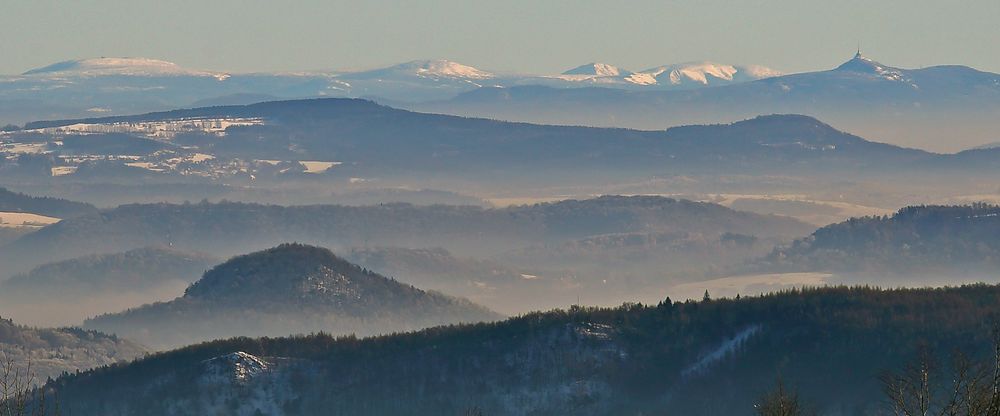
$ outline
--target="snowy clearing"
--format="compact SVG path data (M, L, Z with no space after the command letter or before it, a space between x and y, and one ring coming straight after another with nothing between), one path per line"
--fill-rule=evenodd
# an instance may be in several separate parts
M41 227L59 222L59 218L44 216L30 213L10 212L0 212L0 227Z

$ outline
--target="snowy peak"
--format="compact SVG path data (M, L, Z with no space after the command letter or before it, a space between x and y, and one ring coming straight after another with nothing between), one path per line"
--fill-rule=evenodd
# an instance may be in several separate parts
M635 83L629 79L637 74L630 71L622 69L616 66L604 63L596 63L596 62L579 66L566 71L561 74L547 77L546 78L575 83L578 82L587 82L601 84L631 84L648 85L640 81Z
M562 75L575 75L590 76L613 77L621 76L624 73L630 73L630 71L623 70L613 65L602 63L589 63L563 72Z
M834 71L851 72L876 76L887 79L897 81L904 80L902 70L884 65L880 63L862 55L859 50L853 58L837 67Z
M124 57L120 58L112 58L102 57L95 58L65 61L27 71L22 75L29 76L164 76L193 76L214 77L220 80L228 78L230 74L187 69L171 62L153 59Z
M403 72L422 77L439 78L489 79L495 77L492 73L455 62L446 60L418 60L398 65L391 68L397 72Z

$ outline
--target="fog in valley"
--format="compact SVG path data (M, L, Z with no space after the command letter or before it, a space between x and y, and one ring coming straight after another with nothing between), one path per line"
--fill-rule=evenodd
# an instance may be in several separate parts
M511 66L493 70L442 59L417 60L368 69L249 72L197 69L154 58L107 56L66 60L0 77L0 415L390 415L641 415L748 416L999 415L1000 395L1000 74L960 64L905 66L877 60L859 48L814 62L788 48L811 70L784 71L761 65L698 61L659 64L640 71L597 61L554 73ZM382 28L386 6L336 4L337 16ZM646 43L632 33L614 47L575 40L605 53ZM433 44L443 26L413 13L429 33L408 35ZM326 33L332 53L358 40ZM226 11L234 16L258 10L244 5ZM883 46L885 58L914 61ZM272 58L267 41L253 52ZM368 7L379 12L359 17L353 9ZM213 36L228 52L233 42Z

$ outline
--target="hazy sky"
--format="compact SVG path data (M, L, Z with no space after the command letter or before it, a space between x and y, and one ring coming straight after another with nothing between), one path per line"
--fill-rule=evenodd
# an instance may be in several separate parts
M635 70L684 61L711 60L729 63L756 63L791 72L830 68L849 58L859 40L866 55L894 66L916 67L948 63L962 64L1000 73L1000 0L932 1L835 1L787 0L765 1L668 1L438 0L434 1L320 0L281 1L243 0L182 0L160 1L126 0L0 0L0 73L12 74L63 60L99 56L137 56L164 59L192 68L240 72L251 71L371 68L415 59L446 58L488 70L553 73L595 60Z

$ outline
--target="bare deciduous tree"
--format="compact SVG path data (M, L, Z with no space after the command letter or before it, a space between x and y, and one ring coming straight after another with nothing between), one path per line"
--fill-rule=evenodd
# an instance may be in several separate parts
M0 356L0 416L36 416L59 415L59 408L47 409L46 397L45 393L34 386L34 378L30 360L22 367L12 359L5 356Z
M808 414L805 409L800 400L797 393L786 390L782 382L779 380L775 389L765 394L755 406L756 413L761 416L803 416Z
M923 350L915 362L908 365L899 373L890 373L882 377L884 389L892 412L897 416L1000 416L1000 329L995 329L994 334L992 359L984 362L974 362L962 354L956 353L948 382L940 383L941 378L933 357L929 352Z

